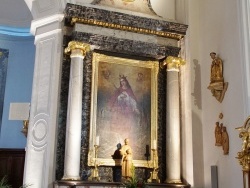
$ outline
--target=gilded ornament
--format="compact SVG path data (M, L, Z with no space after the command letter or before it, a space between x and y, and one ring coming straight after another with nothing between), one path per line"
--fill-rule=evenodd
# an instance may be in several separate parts
M91 19L87 19L81 18L73 17L71 21L71 25L73 25L76 23L90 24L91 25L102 26L113 29L119 29L124 31L128 31L145 34L151 34L159 36L173 39L178 40L182 39L184 36L184 35L173 33L168 32L164 31L158 31L147 29L140 28L123 25L116 24L112 23L104 22Z
M85 56L88 51L90 51L90 45L88 44L76 41L72 41L68 43L68 47L66 47L64 51L66 53L64 54L71 55L69 54L73 51L71 50L80 50L80 54L79 55Z
M181 57L168 56L163 62L161 65L162 69L163 67L163 66L167 65L167 70L170 71L179 71L179 67L183 65L185 65L185 63L186 63L184 59L180 58Z
M212 62L210 72L210 83L208 87L209 91L210 89L212 94L219 102L222 102L224 98L225 93L228 87L228 82L224 82L223 73L223 64L222 60L218 57L216 57L216 53L215 52L211 52L210 55L212 59Z
M235 129L240 131L239 136L242 140L242 146L241 151L237 153L237 158L239 163L242 167L243 172L249 172L250 170L250 131L250 126L249 122L250 120L250 116L249 116L242 127L239 127Z

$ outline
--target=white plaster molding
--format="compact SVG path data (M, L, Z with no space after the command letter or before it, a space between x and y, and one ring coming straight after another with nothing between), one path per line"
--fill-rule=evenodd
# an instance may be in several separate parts
M193 187L195 183L194 171L196 167L194 165L194 161L195 155L194 150L194 146L193 142L198 141L194 139L194 135L192 113L192 104L191 89L192 81L191 62L192 64L191 56L193 54L190 42L191 36L190 29L188 29L186 36L179 43L179 48L181 46L180 57L186 60L186 64L180 68L180 89L181 111L181 135L182 141L181 139L182 146L181 150L182 154L182 177ZM180 23L191 24L192 20L192 14L188 11L192 11L190 8L194 2L183 0L176 0L176 20ZM203 177L203 168L204 167L200 166L201 173Z
M180 68L180 89L181 111L181 135L182 141L181 139L182 146L181 150L182 156L182 176L189 184L194 185L194 173L193 175L194 170L194 166L193 160L194 162L193 143L193 128L192 121L191 88L191 60L188 45L189 45L187 37L183 39L185 40L181 41L180 42L181 51L180 53L180 57L186 60L186 64Z
M27 141L24 177L24 184L32 184L32 188L52 188L55 180L55 172L56 164L55 160L56 152L56 138L58 115L61 71L62 57L62 32L58 32L61 30L56 30L39 36L36 40L36 55L34 73L31 105L29 129Z
M30 11L32 10L32 4L33 0L24 0Z
M51 15L63 13L64 10L67 2L69 1L65 0L25 0L25 2L27 5L31 13L32 13L33 19L38 19L50 16Z
M245 71L242 71L244 75L243 76L243 80L245 91L243 93L245 100L244 99L245 107L245 117L249 116L250 114L250 52L249 54L250 50L250 0L242 0L238 2L239 4L239 10L240 16L239 14L240 19L239 24L240 24L240 28L244 28L241 31L241 41L242 47L241 45L242 50L240 50L242 54L242 62L244 70Z
M35 36L35 42L33 43L37 44L37 42L38 42L42 39L46 37L50 36L54 34L61 33L62 31L62 29L58 29L51 31L38 35Z
M63 20L64 16L63 14L57 14L44 18L36 20L33 20L31 24L31 27L30 32L34 35L36 35L38 29L42 27L44 27L50 25L54 23L59 23Z

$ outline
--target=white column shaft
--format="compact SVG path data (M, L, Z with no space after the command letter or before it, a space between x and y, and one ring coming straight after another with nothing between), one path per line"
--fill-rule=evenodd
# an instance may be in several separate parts
M178 72L176 71L168 71L167 74L167 122L166 137L167 141L166 146L167 153L166 154L166 166L167 164L166 171L167 175L166 180L167 183L176 183L180 182L181 167L180 164L181 164L180 157L180 116L179 95L179 87Z
M81 141L81 128L82 120L81 122L82 116L82 101L83 67L83 56L75 56L72 53L71 58L70 77L69 90L68 103L67 116L66 139L65 150L64 175L63 179L79 180L80 178L79 173L80 175L80 163ZM73 50L76 51L78 50Z

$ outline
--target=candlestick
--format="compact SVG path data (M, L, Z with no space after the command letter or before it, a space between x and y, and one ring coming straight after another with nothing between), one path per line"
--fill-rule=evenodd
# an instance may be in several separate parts
M96 145L99 146L99 136L97 136L96 139Z
M150 178L146 181L149 183L160 183L160 179L158 177L158 169L159 171L158 164L158 158L157 149L153 149L152 147L153 157L152 166L150 167L154 170L151 172L150 173ZM153 147L157 148L156 147L156 140L154 140L153 143Z
M94 145L95 158L93 159L95 160L94 163L94 169L92 169L91 174L91 175L88 179L91 181L100 181L99 173L98 170L98 166L100 165L97 158L97 154L99 146L97 144L99 144L99 136L97 137L96 138L96 145Z
M153 148L151 149L157 149L157 145L156 140L153 140Z

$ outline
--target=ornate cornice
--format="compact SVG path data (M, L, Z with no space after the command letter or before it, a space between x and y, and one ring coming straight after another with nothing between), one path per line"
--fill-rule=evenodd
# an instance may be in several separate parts
M66 22L72 25L76 23L80 23L92 25L95 25L99 27L103 27L127 31L152 35L179 40L185 36L187 28L187 25L167 21L160 18L156 19L126 14L119 12L110 11L96 8L70 4L68 3L65 10L65 14Z
M86 24L99 26L108 28L112 29L116 29L124 31L128 31L137 33L146 34L157 35L157 36L169 38L179 40L185 36L181 34L172 33L170 32L151 30L153 29L147 29L138 27L134 27L123 25L111 23L100 21L95 20L91 19L87 19L81 18L73 17L71 21L72 26L73 25L76 23L81 23Z

